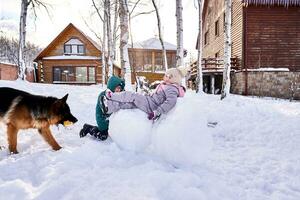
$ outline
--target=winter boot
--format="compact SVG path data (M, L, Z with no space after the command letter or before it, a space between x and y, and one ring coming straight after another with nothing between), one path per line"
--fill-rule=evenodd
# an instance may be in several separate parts
M90 131L91 133L91 130L94 126L88 124L84 124L84 125L79 134L80 138L85 137Z
M99 130L97 126L94 126L89 133L91 135L98 139L102 140L102 141L107 139L108 135L108 131L107 130L101 131Z

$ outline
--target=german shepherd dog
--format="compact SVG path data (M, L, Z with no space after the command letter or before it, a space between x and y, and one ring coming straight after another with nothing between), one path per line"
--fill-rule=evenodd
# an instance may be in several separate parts
M17 147L17 134L20 129L36 128L45 141L51 146L53 150L58 150L62 148L56 141L52 135L50 129L50 125L57 125L61 124L66 125L71 124L77 122L77 119L71 114L70 109L67 103L68 94L61 99L53 97L48 97L35 95L22 91L11 88L4 87L0 89L0 121L4 121L7 126L7 132L8 146L10 153L18 154Z

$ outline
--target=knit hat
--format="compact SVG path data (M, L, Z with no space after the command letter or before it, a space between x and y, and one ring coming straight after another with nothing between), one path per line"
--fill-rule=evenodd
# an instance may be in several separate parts
M112 76L108 79L107 86L111 91L114 91L117 86L121 86L121 89L124 90L125 84L125 83L124 79L122 79L118 77L113 75L114 76Z
M186 67L181 66L176 68L171 68L167 70L165 74L169 76L169 79L171 83L175 83L179 85L181 85L182 81L182 78L186 76L188 71L188 68Z

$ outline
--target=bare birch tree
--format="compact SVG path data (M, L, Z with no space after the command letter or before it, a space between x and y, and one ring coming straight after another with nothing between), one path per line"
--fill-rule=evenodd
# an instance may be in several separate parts
M119 0L119 14L121 31L120 40L120 56L122 72L122 75L125 79L125 84L126 90L132 91L131 82L132 84L131 75L131 69L129 64L128 47L128 40L129 36L128 25L129 12L128 8L128 4L127 0Z
M18 78L22 80L26 80L26 76L25 71L26 71L25 58L25 53L24 55L26 36L26 27L27 13L28 7L30 3L28 0L22 0L21 5L21 10L19 28L19 42L18 59L18 63L19 69Z
M231 12L232 0L225 0L225 34L224 55L224 64L223 79L221 95L221 100L223 99L229 94L230 90L230 81L231 61L231 44L232 46L231 37Z
M202 64L202 18L203 4L203 0L198 0L198 8L199 18L198 31L199 29L198 36L198 50L197 67L197 87L196 92L199 93L203 93L203 81Z
M19 68L18 79L22 80L26 80L26 69L25 56L24 52L26 47L26 26L28 7L31 6L33 10L36 19L37 15L36 14L36 7L40 7L41 6L45 8L48 13L48 10L46 4L41 1L37 0L22 0L21 3L21 9L19 27L19 40L18 59L18 66Z
M114 0L114 17L113 32L112 50L113 58L114 62L116 59L116 47L117 35L118 27L119 29L118 22L118 11L119 7L118 0Z
M161 21L160 16L157 5L155 1L156 0L152 0L153 5L155 9L157 20L158 29L159 35L159 39L161 43L162 49L163 62L165 70L169 69L168 68L167 58L166 54L166 50L164 45L162 33L161 28Z
M113 74L113 52L112 44L113 46L112 39L111 21L111 5L110 0L104 0L104 9L106 18L107 19L103 21L106 23L107 45L107 59L108 69L109 67L108 74L110 78Z
M177 32L177 44L176 61L176 65L177 67L182 66L184 66L183 57L184 57L183 48L183 24L182 11L183 9L182 4L182 0L176 0L176 14Z

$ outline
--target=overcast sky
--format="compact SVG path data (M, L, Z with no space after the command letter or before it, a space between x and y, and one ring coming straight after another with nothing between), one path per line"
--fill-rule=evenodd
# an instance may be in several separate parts
M32 11L31 13L30 11L27 19L27 39L43 48L47 45L71 22L85 33L97 41L94 35L86 25L83 19L87 21L93 29L101 29L102 28L101 24L96 17L92 18L90 17L93 10L91 0L43 0L43 2L49 2L50 6L49 11L51 16L49 17L45 10L41 9L38 13L38 17L35 22ZM183 4L183 8L184 48L193 53L195 59L196 57L196 52L195 47L198 30L198 11L194 5L194 0L182 0ZM0 31L10 36L18 36L18 27L21 3L21 0L0 0ZM156 0L160 5L160 12L162 20L164 40L176 45L176 27L175 8L176 0ZM138 41L142 41L158 35L156 17L154 12L153 14L140 16L133 19L132 26L134 42ZM148 10L152 9L152 4L148 4L149 8Z

